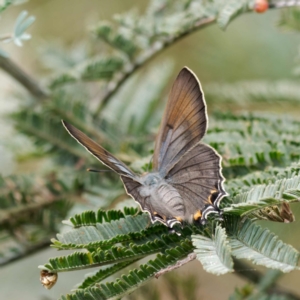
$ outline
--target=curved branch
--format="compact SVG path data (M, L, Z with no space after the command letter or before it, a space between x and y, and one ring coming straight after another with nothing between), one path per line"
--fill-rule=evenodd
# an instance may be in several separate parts
M162 41L154 43L150 49L144 52L139 56L135 60L131 66L131 67L126 70L117 77L109 82L106 90L100 99L100 103L98 107L95 112L94 116L97 117L101 111L106 105L109 101L112 96L118 91L122 84L142 66L147 63L168 47L174 44L191 33L196 31L201 28L203 28L211 24L215 23L217 17L208 17L210 18L205 18L195 22L193 26L188 30L180 33L172 38L169 37Z
M0 66L3 70L9 74L25 88L36 98L42 100L48 97L48 92L43 89L40 86L37 81L36 81L28 74L24 71L15 63L7 57L1 56L0 54Z
M106 90L100 99L98 107L95 112L94 117L97 117L100 112L106 105L109 101L111 97L115 94L126 80L132 75L143 65L147 63L154 58L161 52L186 36L198 30L216 22L217 16L202 19L194 23L194 25L188 30L180 33L176 36L172 38L168 38L163 41L154 43L148 51L144 52L132 63L131 67L126 70L117 77L110 81L107 86ZM269 8L272 9L282 8L296 6L300 6L300 0L282 0L280 1L274 1L269 4Z
M117 92L123 83L143 65L152 59L158 54L169 46L182 39L187 35L216 21L216 17L202 19L197 22L187 31L183 32L171 39L167 39L159 44L154 44L152 48L145 52L139 57L135 61L128 70L123 72L119 77L109 82L106 90L100 99L100 103L95 113L96 117L102 109L108 102L111 97ZM38 82L23 70L16 64L8 58L0 55L0 67L9 74L25 88L36 98L41 100L48 97L48 92L40 86ZM278 1L274 1L269 4L270 9L296 6L300 6L300 0L280 0Z

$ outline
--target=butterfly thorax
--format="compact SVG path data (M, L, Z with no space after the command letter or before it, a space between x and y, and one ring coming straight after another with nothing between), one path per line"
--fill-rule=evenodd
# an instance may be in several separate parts
M148 186L153 186L158 184L163 181L163 179L158 172L149 172L151 173L147 173L141 177L141 178L143 185Z

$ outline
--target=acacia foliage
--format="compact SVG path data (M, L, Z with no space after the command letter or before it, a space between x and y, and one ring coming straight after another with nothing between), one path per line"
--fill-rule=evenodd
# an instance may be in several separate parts
M1 178L1 208L3 213L0 217L1 243L13 237L18 243L10 244L0 255L4 263L15 257L20 257L29 249L36 247L58 231L58 220L65 218L70 207L67 200L93 203L93 199L97 199L97 205L104 208L125 198L122 186L111 173L104 178L82 172L83 166L91 166L96 161L66 134L59 121L63 118L78 127L136 170L141 172L148 170L155 130L160 120L162 92L171 74L171 65L160 68L159 76L155 69L148 72L142 79L133 76L137 70L163 50L194 31L216 22L224 29L235 16L253 9L253 1L191 1L184 1L152 1L143 16L133 12L117 16L112 23L102 22L93 29L94 36L101 45L101 54L95 48L80 48L70 53L58 48L53 52L49 46L42 57L54 71L48 81L49 94L46 102L22 97L22 107L9 117L15 122L16 129L34 142L33 156L50 157L55 171L50 175L29 175ZM100 267L96 273L88 276L72 294L61 299L116 299L128 294L163 270L194 253L207 271L218 275L234 271L233 258L249 258L254 263L286 272L297 269L299 254L297 250L281 241L271 232L255 224L256 219L284 222L290 222L294 219L288 203L299 201L299 145L300 121L280 115L256 113L235 114L223 112L210 116L210 127L204 141L214 147L223 156L223 173L227 179L226 188L230 195L221 202L225 221L209 220L207 227L189 226L175 228L178 234L170 234L162 224L150 225L148 214L138 214L134 207L121 210L110 210L86 211L70 218L66 223L74 227L69 231L58 235L52 242L54 247L60 250L75 250L73 254L50 259L42 268L54 272L64 272L85 268ZM292 83L275 86L276 95L267 83L262 82L246 86L239 98L230 96L237 86L225 86L221 90L211 85L207 103L215 103L221 99L240 105L252 100L269 103L284 100L291 103L297 103L298 88ZM85 100L91 98L91 89L100 87L101 95L92 104ZM130 272L106 283L107 277L114 275L126 267L132 268ZM30 239L36 242L29 245L19 238L20 232ZM286 93L286 87L293 87L292 93ZM141 265L136 264L142 257L146 261ZM259 93L253 93L257 86L261 88Z

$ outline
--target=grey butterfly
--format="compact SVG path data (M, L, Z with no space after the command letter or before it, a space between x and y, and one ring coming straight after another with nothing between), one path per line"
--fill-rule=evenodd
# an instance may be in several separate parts
M120 175L127 193L141 206L142 211L149 212L152 222L159 221L171 228L176 223L190 223L197 221L204 224L209 213L220 213L219 204L222 198L227 195L223 186L224 180L221 170L221 157L213 148L200 142L207 130L208 120L204 96L199 81L192 71L185 67L179 73L172 87L156 141L153 158L153 171L139 176L133 172L123 163L79 130L66 122L62 121L69 134L105 165Z

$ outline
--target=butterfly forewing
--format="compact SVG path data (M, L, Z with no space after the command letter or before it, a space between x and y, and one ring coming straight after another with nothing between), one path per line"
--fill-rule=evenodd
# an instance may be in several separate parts
M137 176L123 163L106 150L91 139L78 129L70 124L62 120L64 126L72 137L79 143L83 146L93 155L104 164L108 167L113 170L120 175L126 176L137 179Z
M154 152L153 163L153 167L163 175L164 175L179 161L183 154L192 148L196 144L197 144L204 135L207 127L207 118L206 107L203 93L201 89L200 84L195 75L187 68L183 68L177 77L173 85L170 93L165 111L161 124L160 131L157 138Z

